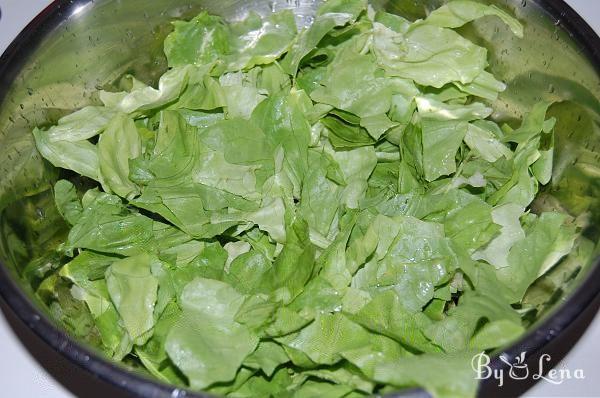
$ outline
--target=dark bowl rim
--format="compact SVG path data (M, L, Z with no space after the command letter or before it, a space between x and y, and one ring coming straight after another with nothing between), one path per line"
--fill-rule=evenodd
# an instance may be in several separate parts
M50 347L81 368L93 375L135 397L152 398L174 397L211 398L211 395L182 389L133 373L103 357L100 353L75 340L41 312L18 286L7 267L0 260L0 296L19 319ZM526 333L521 339L491 359L490 368L495 369L504 369L508 367L498 356L502 355L511 362L523 352L530 356L542 353L545 346L560 337L561 333L579 317L600 295L600 257L591 264L587 276L562 304L553 310L553 313ZM14 79L46 35L78 9L96 0L54 0L29 23L19 34L0 57L0 105L1 107ZM577 42L600 75L600 37L580 15L563 0L532 0L544 11ZM400 398L429 396L423 389L411 389L386 396ZM493 383L492 379L482 380L482 384Z

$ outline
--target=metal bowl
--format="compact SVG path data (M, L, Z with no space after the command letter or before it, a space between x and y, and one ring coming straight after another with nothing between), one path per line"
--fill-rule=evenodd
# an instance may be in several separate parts
M284 8L293 8L300 25L310 24L319 1L313 0L126 0L57 0L32 21L10 46L0 61L0 293L13 312L51 347L70 361L131 396L148 398L189 396L200 397L204 395L181 390L130 372L70 336L52 320L47 309L33 296L31 286L23 282L24 263L58 239L61 231L44 216L49 207L48 189L57 176L57 171L45 165L35 149L30 132L33 126L51 123L72 110L97 101L94 94L98 87L109 88L122 74L129 73L148 83L154 83L166 68L161 45L173 18L188 18L203 10L234 20L253 10L263 14ZM600 144L600 39L581 17L561 0L489 0L514 13L525 25L525 39L517 39L498 21L488 17L462 28L461 33L488 49L492 71L508 83L509 89L492 105L496 111L493 117L499 121L514 121L540 99L555 101L549 113L557 117L557 153L553 181L535 206L561 208L585 221L585 236L595 242L597 256L600 230ZM573 256L537 282L538 294L528 298L536 307L530 330L520 341L493 356L491 366L497 370L506 366L497 356L502 353L510 362L523 351L533 361L555 344L571 346L574 342L567 330L586 312L596 313L600 293L600 263L597 258L582 262ZM442 5L445 0L374 0L373 6L414 18L423 17L428 11ZM496 392L494 379L481 381L480 396ZM423 390L399 392L394 396L423 396ZM508 395L513 395L527 387L518 387Z

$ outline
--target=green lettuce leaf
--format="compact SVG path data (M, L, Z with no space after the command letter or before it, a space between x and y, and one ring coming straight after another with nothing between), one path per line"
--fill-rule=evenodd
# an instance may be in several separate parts
M477 352L473 351L453 355L439 354L427 354L405 358L401 361L387 362L376 365L374 377L377 381L401 387L414 386L422 386L435 397L463 397L476 395L478 383L471 365L472 356ZM432 372L435 372L436 377L431 377Z
M135 345L143 345L150 337L155 322L154 317L154 307L157 297L158 281L152 274L152 262L159 260L147 254L140 255L131 257L113 262L106 272L106 282L110 296L123 322L124 326Z
M567 224L565 214L554 213L544 213L534 221L532 226L528 228L525 238L514 244L510 250L507 258L509 266L498 269L496 273L500 282L507 286L511 293L510 298L511 303L520 301L528 287L537 279L551 268L563 257L570 252L573 246L575 237L575 226Z
M188 22L184 21L173 21L174 31L165 39L164 46L164 50L170 67L178 67L193 64L202 65L211 63L217 60L219 56L228 52L230 47L229 39L229 32L227 26L221 18L216 16L212 16L205 12L203 12Z
M243 297L227 284L209 279L197 278L184 287L181 297L182 315L170 331L165 342L166 351L173 362L186 376L193 388L203 389L217 382L228 382L235 378L237 370L248 355L254 351L259 340L244 326L235 321L234 317L242 303Z
M501 19L513 32L519 38L523 38L523 27L521 23L509 14L494 5L491 6L468 0L453 1L433 11L426 19L426 23L441 27L454 28L458 28L471 21L487 16L495 16Z
M99 180L99 163L97 149L93 144L86 140L74 141L59 140L51 141L49 137L49 132L36 129L32 130L36 146L41 155L53 165L60 168L72 170L77 173L95 180Z
M312 25L308 28L304 30L297 36L288 53L282 60L282 66L286 72L293 76L295 76L304 57L317 46L322 39L333 29L355 21L358 17L366 8L366 0L332 0L324 3L317 11L316 17Z
M100 169L100 177L104 190L109 193L113 192L122 197L130 198L139 194L139 187L129 179L129 161L134 159L140 156L142 152L142 142L133 120L125 116L117 116L108 125L105 132L101 135L97 146Z

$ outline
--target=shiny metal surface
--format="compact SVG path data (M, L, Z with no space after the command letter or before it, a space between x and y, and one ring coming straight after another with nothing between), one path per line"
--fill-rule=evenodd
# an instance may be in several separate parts
M300 26L309 24L320 1L312 0L151 0L58 1L59 6L47 11L51 16L40 18L28 35L20 37L3 57L3 72L0 77L0 187L9 187L9 193L0 196L0 210L9 209L0 216L0 261L7 265L17 280L23 261L34 253L43 250L44 242L59 238L64 231L50 229L41 234L35 223L13 226L4 221L22 214L45 213L51 202L47 200L48 190L57 173L41 160L35 149L30 132L32 127L49 124L77 108L98 102L95 93L98 88L114 88L122 74L130 73L146 83L155 83L166 67L162 47L163 38L170 32L170 19L191 17L203 9L235 21L251 10L263 14L286 8L294 9ZM598 243L600 232L600 86L599 65L594 65L590 59L592 48L584 48L579 33L564 28L570 21L554 11L563 2L552 0L487 0L512 12L525 24L525 38L519 40L500 22L493 18L485 18L462 28L461 32L489 50L491 71L508 83L509 88L494 104L494 118L500 121L515 122L538 100L555 101L549 113L558 118L556 163L552 186L546 189L536 206L542 208L562 207L582 220L587 237ZM414 18L422 17L446 1L440 0L375 0L373 6ZM578 280L582 281L599 266L591 264L578 273ZM16 247L14 238L28 236L27 242L40 247ZM570 283L566 293L577 287L579 283ZM561 300L547 316L557 312Z

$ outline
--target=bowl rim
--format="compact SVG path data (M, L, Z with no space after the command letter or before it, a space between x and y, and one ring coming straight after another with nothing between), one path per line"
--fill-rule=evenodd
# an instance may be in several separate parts
M135 397L146 398L186 397L199 398L210 398L214 395L188 390L169 385L155 379L136 374L106 358L100 353L73 338L40 310L17 284L11 272L0 260L0 296L14 314L50 347L73 363L89 373ZM529 330L516 342L491 358L489 366L493 369L507 369L508 365L499 359L500 354L511 363L524 351L530 356L540 355L546 345L555 340L600 296L600 256L590 264L588 274L560 305L553 309L548 317ZM17 75L48 33L79 9L96 0L54 0L35 17L15 38L0 57L0 108ZM563 0L531 0L560 25L580 47L600 75L600 37L578 13ZM385 396L398 398L429 397L428 393L421 389L409 389ZM480 386L495 382L491 379L481 381Z

